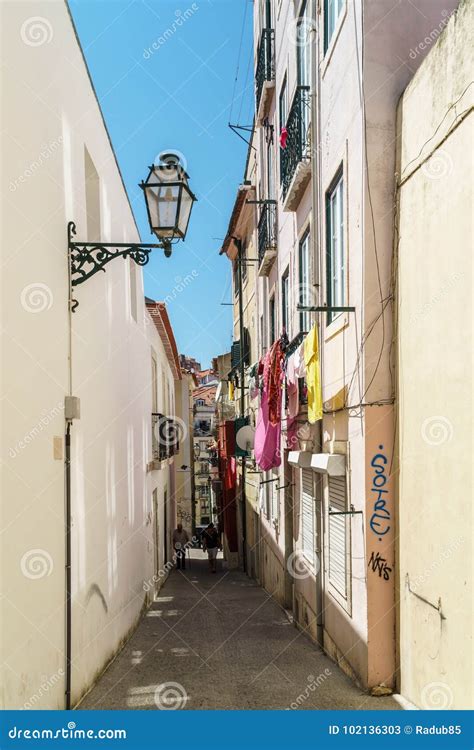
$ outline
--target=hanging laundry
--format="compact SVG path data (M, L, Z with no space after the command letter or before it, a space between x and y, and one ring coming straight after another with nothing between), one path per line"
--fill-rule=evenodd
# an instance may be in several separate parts
M280 147L283 149L287 148L286 147L288 135L288 131L286 127L282 127L281 130L279 139Z
M322 400L320 367L317 326L313 327L304 340L304 360L306 368L306 374L308 405L308 422L313 423L322 419Z
M283 361L284 359L280 341L276 341L272 346L270 350L266 373L264 371L264 380L267 387L268 395L268 414L270 423L274 425L280 424L281 420L282 387L283 371Z
M234 401L234 384L232 381L228 381L228 397L230 401Z
M299 410L299 388L297 366L299 366L299 362L295 351L287 360L286 367L287 423L286 438L287 448L291 450L296 450L298 446L297 423L297 418Z
M255 457L257 465L264 471L280 466L281 462L281 426L279 420L276 424L272 424L269 418L269 389L271 377L272 363L272 353L274 346L263 359L263 387L260 405L258 413L255 436L254 447ZM280 405L281 403L281 386L280 388Z

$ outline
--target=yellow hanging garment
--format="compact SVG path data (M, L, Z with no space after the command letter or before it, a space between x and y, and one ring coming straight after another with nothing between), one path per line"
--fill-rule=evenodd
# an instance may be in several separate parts
M317 326L314 326L304 340L304 357L306 368L306 377L308 396L308 422L314 423L322 418L322 397L320 367Z
M234 401L234 385L232 381L229 381L228 384L228 397L230 401Z

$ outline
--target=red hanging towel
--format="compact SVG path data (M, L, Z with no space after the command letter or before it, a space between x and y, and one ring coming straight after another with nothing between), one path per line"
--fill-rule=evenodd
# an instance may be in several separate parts
M282 386L283 368L283 353L281 349L280 341L279 340L273 344L269 354L269 362L267 378L268 378L268 412L269 422L273 425L279 424L281 420Z
M279 138L280 147L283 149L287 148L286 147L287 140L288 136L288 132L286 127L282 127Z

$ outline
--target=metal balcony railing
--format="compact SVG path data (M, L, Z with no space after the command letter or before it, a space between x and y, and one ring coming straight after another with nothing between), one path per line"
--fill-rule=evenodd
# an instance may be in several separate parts
M261 265L267 250L272 249L276 249L277 236L276 229L276 201L263 203L258 224L258 253L259 265Z
M152 425L152 447L153 459L161 461L171 457L179 452L179 444L180 430L177 422L159 413L152 413L151 417Z
M275 77L274 38L274 29L268 28L263 28L257 52L257 61L255 75L256 99L256 109L258 109L265 81L273 81Z
M285 148L280 148L280 179L284 200L299 163L309 156L310 136L310 86L297 86L291 108L289 112L286 125L287 135Z

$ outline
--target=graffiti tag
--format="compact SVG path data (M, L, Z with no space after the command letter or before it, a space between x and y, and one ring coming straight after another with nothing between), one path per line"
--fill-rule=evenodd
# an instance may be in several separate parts
M381 556L378 552L376 553L373 551L370 558L368 566L374 573L378 573L379 577L386 581L390 579L392 568L387 565L387 560Z
M388 490L384 488L388 480L386 469L388 460L384 453L380 452L375 455L372 459L371 464L374 470L374 474L372 478L372 486L370 491L375 495L373 510L369 524L372 532L380 538L387 534L391 527L390 525L391 515L389 510L386 506L388 498ZM380 445L378 450L383 451L383 445Z

